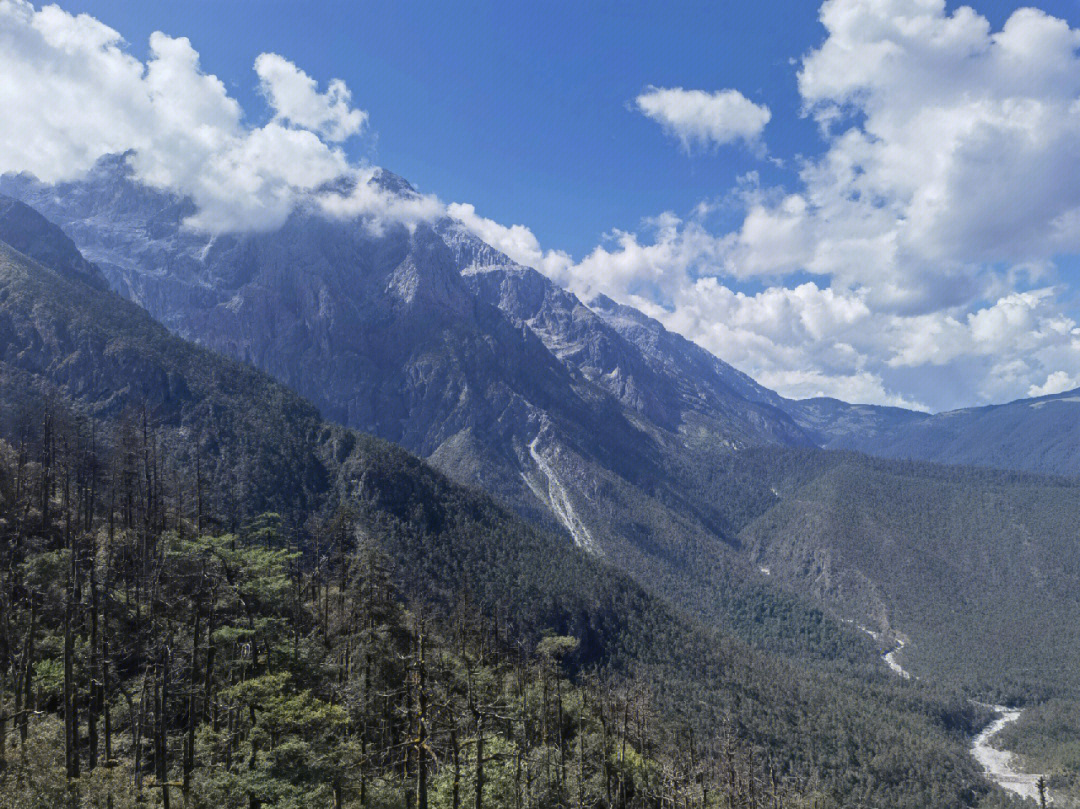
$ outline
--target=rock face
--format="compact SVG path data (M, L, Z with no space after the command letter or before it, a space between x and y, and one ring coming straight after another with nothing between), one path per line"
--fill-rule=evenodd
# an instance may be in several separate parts
M601 299L589 307L536 272L518 265L450 222L373 232L361 222L333 220L301 208L276 232L213 237L183 227L191 202L133 182L122 157L104 159L84 181L46 187L27 175L4 176L0 190L37 209L60 226L113 286L175 332L267 371L313 401L329 419L392 440L422 455L458 480L481 486L533 519L561 526L579 543L599 553L619 553L626 536L674 535L693 528L712 535L707 505L688 500L674 456L689 448L706 454L761 444L811 444L808 436L778 405L779 397L636 312ZM384 171L375 181L402 196L416 193L402 179Z
M478 298L498 306L508 317L534 331L553 354L617 399L621 404L655 427L682 436L685 441L714 445L719 441L735 448L768 444L807 446L813 442L782 408L783 399L691 342L666 330L658 321L602 296L586 304L536 271L516 264L455 225L446 223L439 229L453 249L464 276Z
M909 633L923 665L962 680L969 671L1017 672L995 662L994 632L1008 621L1011 642L1034 654L1049 650L1035 670L1066 671L1080 640L1054 641L1044 633L1080 623L1074 585L1080 560L1074 539L1080 496L1076 481L1040 481L801 449L813 443L927 423L929 417L828 402L790 403L632 309L602 299L585 304L533 271L515 265L450 222L372 234L362 223L331 221L301 209L276 232L213 238L184 229L189 204L133 184L114 160L80 183L47 188L26 177L4 178L0 190L41 208L121 290L175 332L258 366L312 399L325 415L415 449L453 477L496 494L518 512L553 527L683 608L783 648L832 644L817 613L800 612L804 596L861 623ZM263 373L217 362L142 315L128 303L102 293L88 309L84 285L64 282L63 316L42 317L40 288L20 282L0 305L0 360L21 374L45 377L103 414L141 402L212 409L199 415L235 447L247 447L253 434L266 449L255 454L268 477L263 490L313 491L327 485L317 463L280 461L301 443L270 420L248 425L248 407L229 406L235 424L223 423L217 398L285 396ZM9 207L8 226L30 253L51 241L59 273L93 273L92 266L64 262L68 241L33 238L49 225L20 207ZM1071 415L1077 395L1022 402L1025 413ZM507 522L476 511L485 547L501 547ZM303 423L316 424L316 414L298 398L285 409ZM958 614L981 616L975 625L954 621ZM277 480L280 469L302 470L290 480ZM782 602L779 587L796 594Z

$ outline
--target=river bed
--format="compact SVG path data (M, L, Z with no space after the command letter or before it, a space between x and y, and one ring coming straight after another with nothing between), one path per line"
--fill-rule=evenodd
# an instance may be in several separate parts
M1013 767L1014 753L996 748L991 745L992 738L1010 724L1018 720L1024 710L998 706L982 705L995 711L999 716L974 737L971 750L974 757L982 767L988 778L1006 790L1025 798L1029 798L1037 801L1039 797L1037 785L1041 775L1022 772ZM883 656L884 661L895 674L905 679L911 679L912 675L899 664L896 655L904 649L905 641L897 639L895 648ZM859 627L879 639L879 634Z
M1011 709L1004 706L989 706L998 713L999 717L992 722L975 737L972 744L972 754L983 768L989 778L1003 788L1022 797L1038 800L1038 782L1041 775L1021 772L1013 768L1012 763L1014 756L1011 752L995 748L990 744L993 737L1008 725L1018 720L1022 713L1022 709Z

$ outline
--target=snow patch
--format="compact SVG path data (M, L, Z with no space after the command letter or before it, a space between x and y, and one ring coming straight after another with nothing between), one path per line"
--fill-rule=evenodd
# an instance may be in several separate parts
M212 235L206 242L199 252L199 262L205 263L208 256L216 241L216 235Z

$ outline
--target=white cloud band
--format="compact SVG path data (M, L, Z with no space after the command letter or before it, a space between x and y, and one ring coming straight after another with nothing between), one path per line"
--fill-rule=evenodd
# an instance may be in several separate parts
M351 106L351 95L343 82L334 79L323 94L312 79L287 60L275 54L260 54L254 66L274 118L260 128L244 124L244 112L217 77L202 72L198 55L187 38L173 38L157 31L150 37L150 55L145 64L127 53L119 33L86 14L72 15L53 5L37 10L25 0L0 0L0 160L0 171L28 171L49 182L78 177L104 155L131 152L130 162L138 180L193 198L198 210L188 225L213 232L271 229L280 225L301 200L311 200L336 214L368 217L376 227L388 218L409 222L442 214L441 206L431 198L401 199L368 185L372 168L352 165L337 143L363 130L368 114ZM338 179L350 178L355 191L347 196L317 190Z
M767 107L753 103L738 91L730 89L711 93L698 90L650 87L635 98L635 106L641 113L660 124L667 133L677 138L688 152L694 146L708 147L741 141L756 145L764 128L771 118L771 112Z

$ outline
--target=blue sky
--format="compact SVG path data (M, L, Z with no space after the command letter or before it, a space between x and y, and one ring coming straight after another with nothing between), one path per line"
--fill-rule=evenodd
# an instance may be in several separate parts
M231 2L223 3L75 2L62 4L71 12L88 12L124 34L133 53L145 56L149 35L156 30L191 38L205 70L220 77L250 113L263 107L251 65L264 50L281 53L320 81L339 76L347 82L357 104L369 112L376 137L362 138L348 148L359 157L369 157L443 199L465 199L498 221L527 223L545 244L578 254L591 248L611 228L633 229L642 217L664 210L691 209L700 199L725 193L741 172L774 170L737 147L686 158L656 126L627 107L645 86L741 87L748 96L775 109L769 148L784 157L819 148L813 123L799 117L792 60L822 37L813 5L800 3L721 4L686 3L675 13L660 4L578 3L327 3Z
M653 124L627 107L647 85L740 89L750 100L767 104L774 114L767 131L768 153L783 160L820 153L824 147L813 122L801 114L794 61L825 38L816 3L773 0L752 3L480 2L268 2L261 0L192 3L62 2L66 10L91 14L125 35L133 53L145 56L152 31L188 37L199 52L204 70L219 76L251 115L264 108L251 66L259 52L280 52L316 79L344 78L358 105L369 112L375 134L347 146L356 156L369 158L446 200L470 200L484 215L506 223L527 223L544 245L582 255L613 227L633 231L642 219L663 210L688 211L701 200L724 195L745 171L759 171L767 182L795 182L794 173L763 162L736 146L685 155ZM1013 10L1031 3L982 1L974 6L998 28ZM1080 4L1070 0L1038 3L1045 11L1078 24Z
M0 18L0 45L11 55L0 68L0 100L17 113L0 122L0 171L29 170L52 180L76 175L100 152L129 148L145 181L192 195L207 214L191 226L269 227L320 177L375 164L404 175L429 197L415 207L351 200L350 215L416 221L448 212L487 240L586 298L601 292L638 307L789 396L820 395L942 409L1080 387L1080 329L1076 301L1080 229L1080 81L1080 8L1074 0L1042 0L1037 11L1019 11L1020 3L976 2L973 9L940 0L843 0L717 4L505 3L62 2L62 11L15 0ZM46 87L78 108L67 122L37 110L33 99ZM244 162L239 174L206 182L207 167ZM233 200L222 196L225 187L257 189ZM155 89L155 74L169 78L165 94Z

